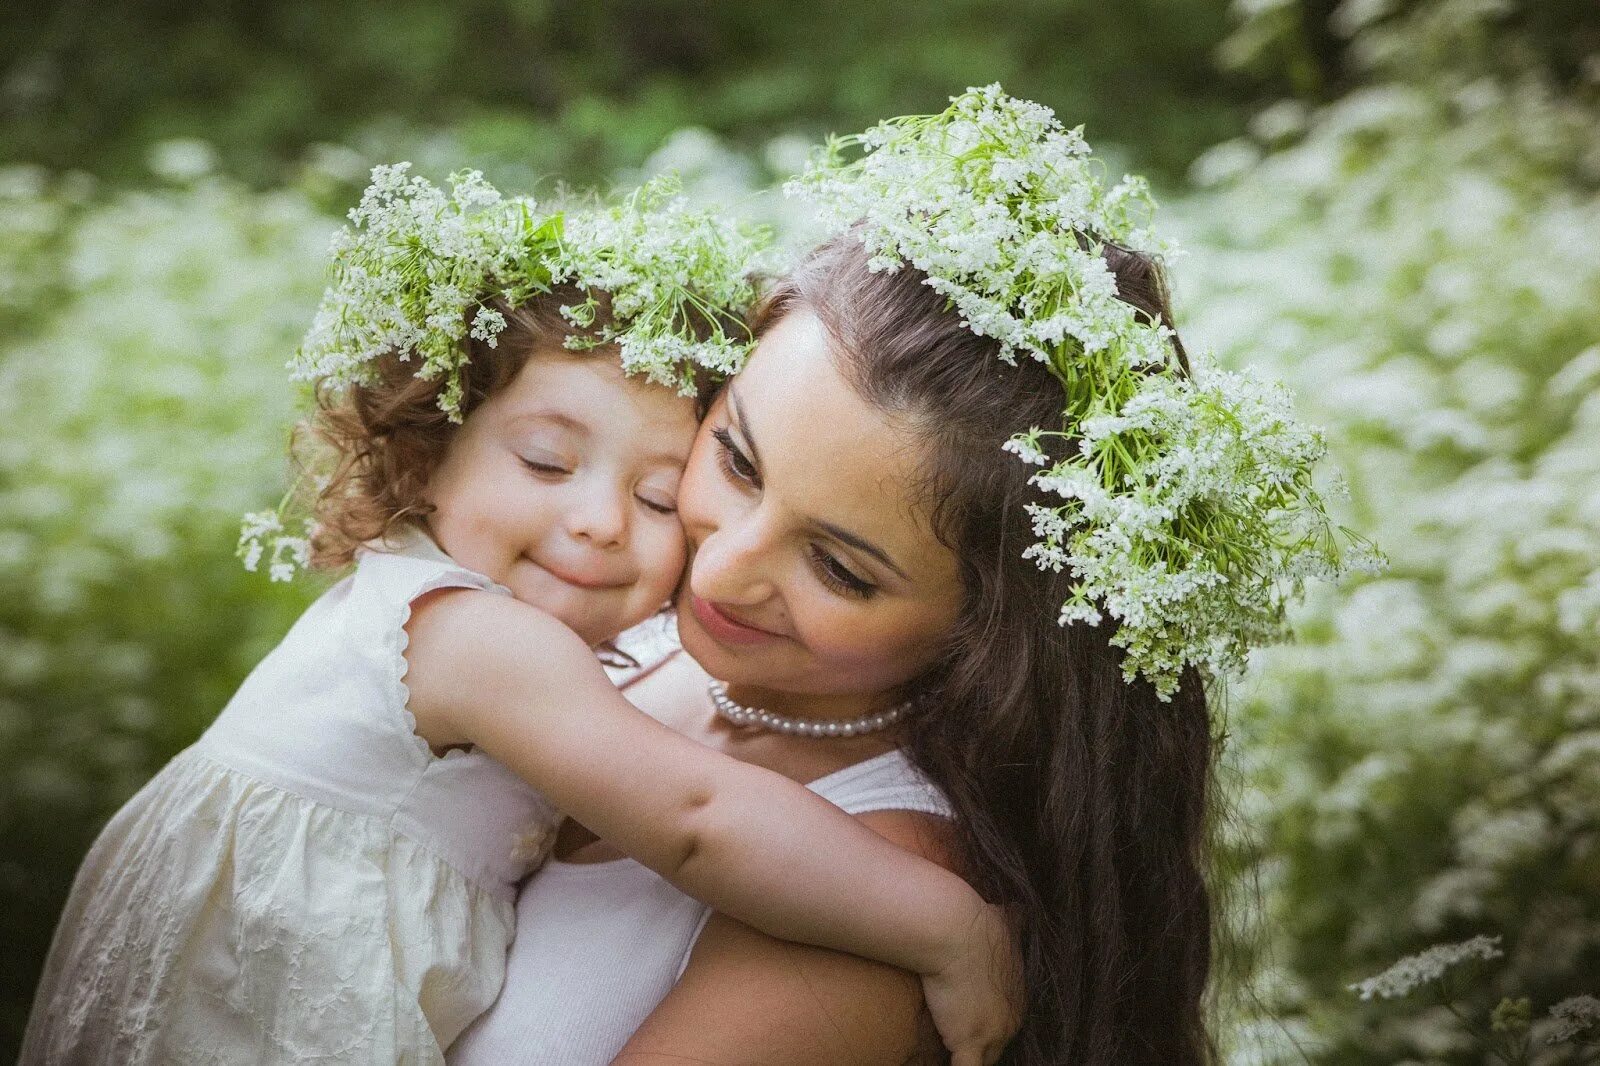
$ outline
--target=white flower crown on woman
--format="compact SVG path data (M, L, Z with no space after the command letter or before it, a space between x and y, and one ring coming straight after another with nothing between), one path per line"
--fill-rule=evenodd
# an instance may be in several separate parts
M1106 613L1119 623L1111 642L1125 650L1124 675L1148 679L1169 700L1188 664L1213 677L1243 669L1250 648L1286 638L1285 610L1310 576L1329 578L1382 559L1366 540L1332 525L1311 471L1326 449L1321 432L1296 422L1287 389L1249 374L1225 371L1203 357L1183 366L1168 330L1122 300L1102 252L1107 243L1153 255L1163 250L1147 227L1154 206L1143 179L1128 177L1107 188L1079 129L1065 130L1048 107L1011 97L993 85L966 91L939 115L892 118L856 136L833 138L786 191L815 202L835 231L859 236L876 271L915 267L973 332L996 340L1000 359L1013 364L1019 354L1042 361L1063 386L1061 425L1033 428L1003 445L1022 461L1042 467L1031 479L1046 501L1026 507L1037 541L1023 553L1045 570L1069 572L1075 580L1058 622L1098 624Z
M448 193L398 164L374 167L371 183L330 248L330 281L310 329L290 365L292 379L340 387L373 382L376 361L391 353L416 362L418 378L443 381L437 404L454 421L461 421L462 375L473 339L494 346L506 323L495 302L515 307L558 286L575 288L584 298L559 310L576 328L564 344L578 349L616 344L624 370L691 395L698 367L723 376L739 369L753 342L743 317L756 295L752 283L767 234L688 207L674 177L657 177L618 202L547 208L526 197L504 197L475 170L452 174ZM311 529L292 535L277 510L246 515L237 551L252 572L266 559L273 580L288 580L309 561ZM608 301L608 316L600 318L601 300Z

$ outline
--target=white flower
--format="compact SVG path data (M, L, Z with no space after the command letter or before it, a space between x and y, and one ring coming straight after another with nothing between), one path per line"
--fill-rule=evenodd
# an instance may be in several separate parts
M504 315L496 309L479 307L474 314L470 335L473 339L482 340L492 347L497 346L498 334L503 331L506 325Z
M256 573L264 557L267 561L270 580L276 582L291 581L296 572L309 566L311 555L311 539L317 528L311 520L304 521L304 536L296 536L286 533L278 511L248 513L243 519L236 554L241 558L245 570Z
M1403 958L1378 975L1347 987L1359 993L1361 999L1401 997L1428 982L1438 979L1450 968L1471 960L1490 960L1501 957L1503 953L1499 948L1500 936L1479 936L1460 943L1435 945L1417 954Z
M1549 1013L1556 1022L1545 1039L1552 1044L1569 1040L1578 1034L1600 1024L1600 998L1586 994L1567 998L1553 1005Z
M294 378L343 385L368 381L372 361L392 351L417 360L420 378L445 378L439 406L459 420L460 370L468 355L467 338L494 345L505 324L503 314L482 305L496 297L514 306L557 283L573 284L589 294L588 302L561 310L580 330L592 327L599 294L609 295L613 320L592 338L592 343L620 342L632 353L625 368L686 391L692 386L694 365L725 372L739 364L751 341L742 325L742 312L755 296L748 279L764 238L710 214L691 211L668 179L656 179L619 204L551 211L529 198L505 198L475 171L453 174L449 195L399 164L373 168L371 183L330 246L332 282L291 366Z
M1015 437L1002 444L1002 449L1016 455L1025 462L1035 465L1044 465L1048 462L1048 458L1038 447L1038 438L1041 431L1037 427L1029 431L1028 435Z

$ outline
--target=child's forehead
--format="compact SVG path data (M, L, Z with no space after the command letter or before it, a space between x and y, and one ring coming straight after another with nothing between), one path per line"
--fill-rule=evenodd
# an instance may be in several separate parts
M652 442L680 455L686 455L697 425L696 401L641 376L625 374L616 358L605 353L558 353L533 355L511 383L492 399L500 420L517 427L543 426L589 436L603 435Z

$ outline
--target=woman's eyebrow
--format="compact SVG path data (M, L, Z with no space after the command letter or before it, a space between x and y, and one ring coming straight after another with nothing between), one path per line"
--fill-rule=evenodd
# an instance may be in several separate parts
M814 519L810 523L830 536L873 557L904 580L910 581L909 577L892 559L886 552L871 542L832 523ZM727 388L729 400L745 442L751 453L751 459L758 469L761 464L758 449L745 411L731 383Z
M816 526L831 536L874 557L904 580L910 582L909 576L894 563L887 553L870 542L833 524L817 520L812 520Z

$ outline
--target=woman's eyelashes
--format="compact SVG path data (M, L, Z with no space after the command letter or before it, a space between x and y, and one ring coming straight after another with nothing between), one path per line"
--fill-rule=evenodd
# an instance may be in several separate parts
M734 443L727 427L712 429L712 435L719 445L717 453L719 465L725 475L731 480L759 488L757 472L753 464Z
M822 582L837 593L862 599L868 599L878 591L877 586L856 575L820 546L810 545L809 552L815 569Z
M813 570L826 587L838 594L867 600L879 590L877 586L855 574L824 549L814 544L807 548ZM754 465L735 444L727 427L712 429L712 435L718 444L717 455L718 464L724 474L730 481L754 488L760 488L759 477Z

